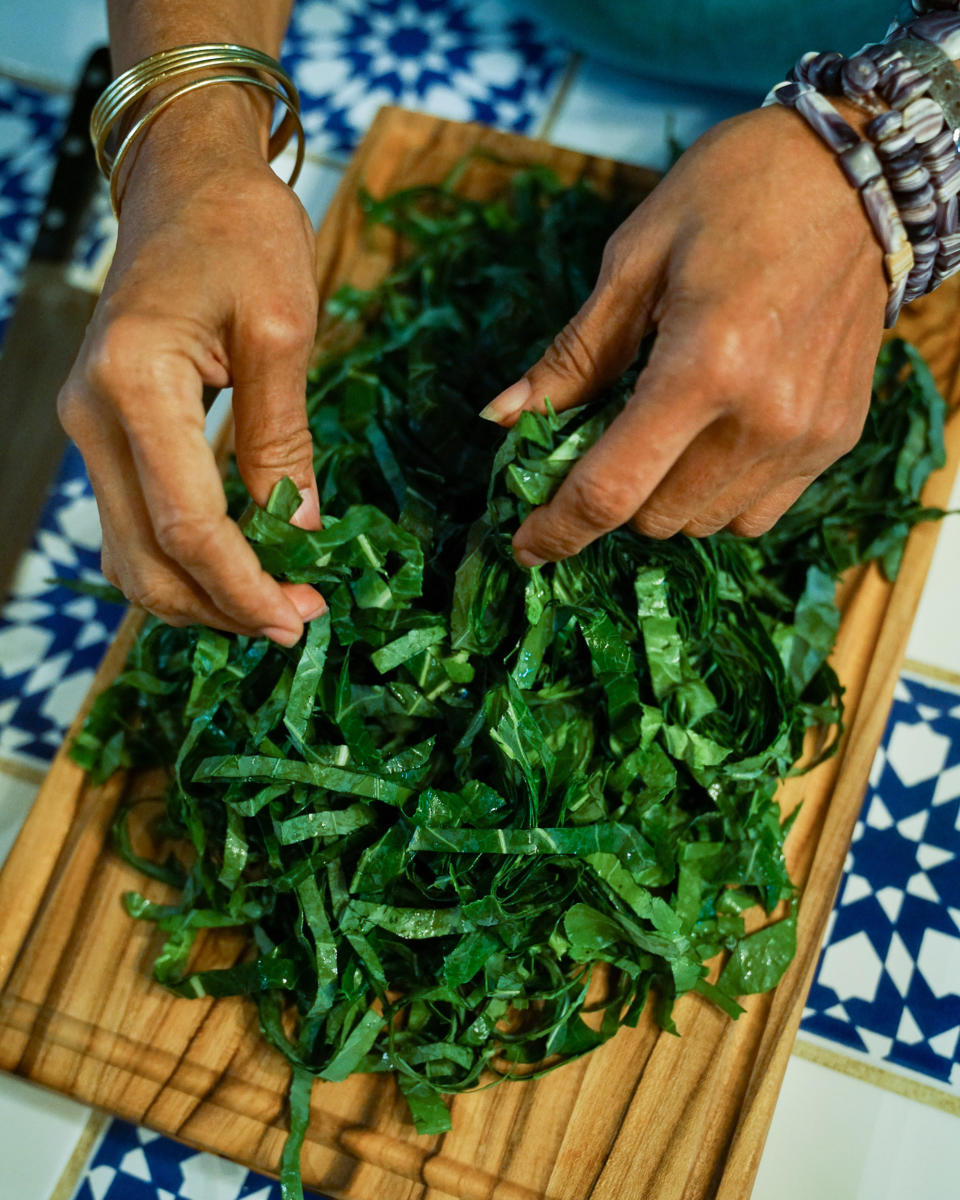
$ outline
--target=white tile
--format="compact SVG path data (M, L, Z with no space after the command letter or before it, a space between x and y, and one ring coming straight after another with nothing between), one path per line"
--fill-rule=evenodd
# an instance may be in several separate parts
M0 866L4 862L16 838L40 786L13 776L0 768Z
M545 133L555 143L592 154L609 156L662 169L668 167L670 158L669 141L670 136L686 147L715 123L753 106L750 97L741 94L693 88L647 80L587 59L580 67L556 119Z
M960 1130L956 1117L798 1058L790 1060L752 1195L752 1200L865 1200L937 1200L954 1193L960 1169Z
M935 552L906 651L907 657L931 665L960 673L960 624L957 620L958 598L960 594L960 514L944 518ZM960 508L960 477L957 478L948 506L949 510Z
M48 0L27 6L7 0L0 5L0 73L13 73L46 85L74 87L84 60L92 49L107 42L106 5L103 0Z
M342 172L336 167L306 159L294 188L315 227L320 223L339 183ZM289 177L295 158L293 147L288 147L273 161L273 166L278 175L285 180Z
M7 1200L46 1200L62 1174L90 1115L89 1108L55 1093L47 1091L14 1076L0 1074L0 1160L2 1167L0 1178L0 1194Z

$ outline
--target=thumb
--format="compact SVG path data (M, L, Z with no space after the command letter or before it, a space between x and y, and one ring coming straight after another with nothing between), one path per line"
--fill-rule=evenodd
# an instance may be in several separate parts
M481 417L507 427L512 426L525 408L545 413L547 399L557 412L581 405L619 377L633 362L650 324L657 274L651 263L638 280L636 268L629 272L617 268L616 237L608 246L600 276L592 294L577 313L557 335L542 357L517 381L505 389L480 412Z
M302 342L292 340L283 351L276 349L263 351L253 360L246 351L233 364L235 447L238 469L255 503L265 505L276 482L288 475L300 490L303 501L292 521L304 529L319 529L321 525L318 491L313 468L313 441L307 422L305 388L307 361L311 343L309 338Z

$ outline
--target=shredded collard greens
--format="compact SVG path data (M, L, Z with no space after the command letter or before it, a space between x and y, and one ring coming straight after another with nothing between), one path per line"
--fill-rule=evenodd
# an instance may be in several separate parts
M536 1075L592 1049L638 1019L652 989L658 1020L671 1031L674 999L694 989L736 1017L739 996L774 987L794 954L796 909L775 788L799 761L808 729L839 731L841 688L827 660L838 630L834 582L846 567L876 559L892 578L912 524L939 515L919 501L926 476L943 461L943 404L919 355L902 341L886 345L878 363L874 402L861 444L816 482L772 532L752 542L725 535L652 541L621 529L564 562L526 572L513 563L509 538L527 512L545 501L626 400L635 370L595 405L562 416L526 414L508 435L476 419L479 407L526 368L590 291L604 241L622 214L583 186L562 188L544 171L519 172L499 200L475 204L443 188L420 188L366 204L370 216L410 238L413 255L372 293L342 289L331 309L363 334L324 356L308 390L325 529L309 533L288 524L300 498L289 479L278 484L265 511L247 506L240 524L271 574L320 586L330 605L295 648L148 620L119 679L98 699L73 753L99 779L119 768L165 765L171 774L161 832L190 844L191 855L150 862L134 854L124 811L114 830L119 853L180 892L169 906L128 894L127 910L167 933L155 979L183 996L248 994L258 1005L263 1033L293 1064L291 1138L282 1165L285 1197L300 1195L297 1163L313 1076L341 1081L353 1072L394 1072L422 1134L450 1128L445 1096L508 1074ZM229 925L249 931L249 954L230 969L191 972L191 948L198 930ZM746 935L744 915L757 907L778 917ZM724 950L728 956L715 984L703 964ZM236 514L246 503L235 473L227 482Z

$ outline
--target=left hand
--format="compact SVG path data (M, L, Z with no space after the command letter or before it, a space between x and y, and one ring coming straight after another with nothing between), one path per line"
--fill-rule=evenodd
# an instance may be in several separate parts
M602 438L577 463L551 502L531 513L514 537L515 556L524 566L570 557L599 536L628 522L649 537L666 538L680 531L699 537L724 529L752 537L769 529L817 475L856 443L863 428L882 329L887 289L880 250L859 199L828 150L796 114L771 107L722 124L699 140L609 240L594 292L537 364L484 410L484 416L511 426L524 408L543 409L547 397L558 412L583 403L629 368L648 329L656 328L656 342L631 398Z

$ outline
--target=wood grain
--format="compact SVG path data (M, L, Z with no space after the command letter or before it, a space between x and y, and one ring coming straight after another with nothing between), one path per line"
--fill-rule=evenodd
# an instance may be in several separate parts
M844 621L834 661L847 689L848 732L836 758L781 790L784 808L804 804L787 846L792 875L803 887L796 960L774 994L748 1000L748 1012L735 1024L694 995L681 1000L676 1013L682 1039L662 1034L648 1017L587 1058L534 1083L512 1083L452 1101L453 1131L442 1137L417 1137L392 1079L366 1077L316 1085L302 1167L306 1185L344 1200L738 1200L748 1197L891 696L938 529L928 524L912 534L899 580L892 588L871 568L844 581ZM285 1063L259 1039L254 1011L240 1000L179 1000L148 979L158 940L149 927L130 921L118 901L124 890L139 889L158 902L169 898L161 885L144 880L105 849L105 832L117 802L138 801L143 826L159 788L148 774L92 787L61 750L0 878L0 1067L260 1170L275 1172L284 1136ZM479 146L508 160L549 164L566 180L584 177L601 187L639 196L653 184L653 174L513 136L384 109L358 152L318 237L318 271L324 296L343 280L365 285L380 277L403 249L393 235L364 229L353 198L361 181L375 194L418 182L436 182L468 150ZM960 365L954 288L905 316L901 329L921 346L947 395L960 400ZM945 503L960 455L960 421L947 426L951 467L929 482L928 502ZM473 195L486 194L502 180L504 168L486 158L472 162L463 181ZM230 963L241 950L235 936L208 934L198 950L203 965ZM93 685L102 688L120 668L137 622L129 618Z

